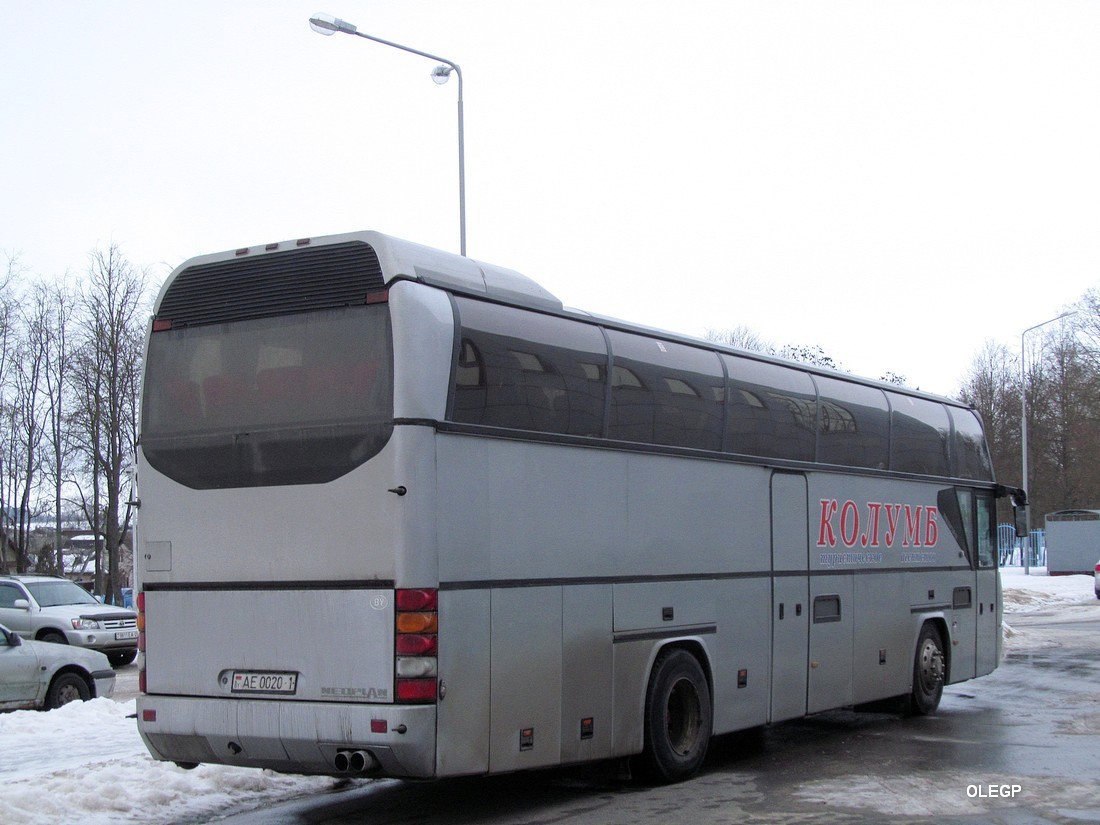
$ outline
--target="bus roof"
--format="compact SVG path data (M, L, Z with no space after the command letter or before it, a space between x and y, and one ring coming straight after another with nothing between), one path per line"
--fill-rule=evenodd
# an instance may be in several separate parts
M389 284L398 280L412 280L451 291L505 304L563 316L660 339L737 355L762 362L797 368L806 372L926 398L971 410L971 406L950 398L802 362L796 362L758 352L743 350L716 342L565 307L562 301L531 278L516 271L370 230L270 243L191 258L176 268L163 285L155 306L158 312L168 287L176 277L190 269L272 254L283 254L337 244L362 243L369 245L377 257L383 282Z

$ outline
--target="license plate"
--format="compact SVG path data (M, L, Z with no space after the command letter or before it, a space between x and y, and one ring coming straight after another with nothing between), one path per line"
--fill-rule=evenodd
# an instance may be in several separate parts
M115 640L130 640L138 638L138 630L133 630L131 631L126 631L116 632L114 635Z
M231 692L236 693L269 694L279 694L286 695L295 693L298 674L293 672L239 671L235 671L232 677Z

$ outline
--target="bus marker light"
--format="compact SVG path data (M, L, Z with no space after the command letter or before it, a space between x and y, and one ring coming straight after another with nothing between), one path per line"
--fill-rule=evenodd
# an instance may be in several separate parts
M434 677L437 673L437 661L435 657L405 657L399 656L396 660L396 671L399 678L415 678Z
M435 700L437 695L436 680L429 678L399 678L396 683L396 698L400 701L429 702Z
M412 612L410 613L398 613L396 620L396 626L398 633L433 633L437 631L438 625L438 618L436 613L420 612Z
M427 656L436 656L438 648L438 637L433 634L401 634L396 637L396 651L398 655Z
M396 609L402 611L433 611L438 609L438 594L436 590L422 589L404 589L395 591Z

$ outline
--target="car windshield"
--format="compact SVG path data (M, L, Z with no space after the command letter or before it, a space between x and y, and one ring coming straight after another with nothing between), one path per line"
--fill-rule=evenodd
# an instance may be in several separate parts
M23 582L40 607L47 607L76 604L100 604L97 600L85 590L75 583L64 580L57 581Z

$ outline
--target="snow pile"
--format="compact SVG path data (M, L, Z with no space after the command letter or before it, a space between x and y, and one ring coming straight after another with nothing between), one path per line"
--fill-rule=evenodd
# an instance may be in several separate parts
M1053 621L1074 621L1093 614L1096 608L1093 576L1084 575L1048 576L1044 568L1032 568L1029 575L1025 575L1021 568L1006 568L1001 570L1003 590L1003 634L1006 650L1025 648L1041 648L1054 644L1052 638L1040 628L1025 625L1029 616L1051 616Z
M1048 576L1044 568L1032 568L1030 575L1025 575L1021 568L1006 568L1001 570L1004 612L1010 614L1042 612L1054 607L1075 606L1087 606L1096 602L1093 576L1079 575Z
M118 823L164 823L256 808L267 803L330 790L338 781L330 778L286 776L252 769L203 765L191 772L151 759L136 730L134 700L119 703L106 698L72 704L50 712L18 711L0 715L0 822L43 825L78 821L87 825L114 825Z

